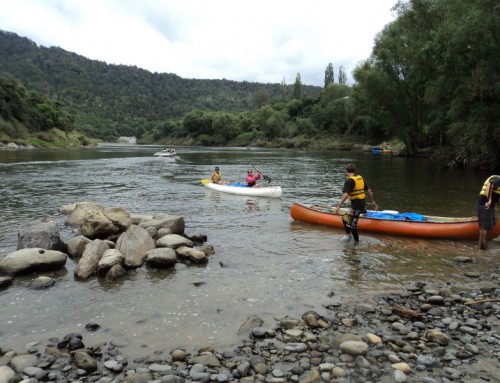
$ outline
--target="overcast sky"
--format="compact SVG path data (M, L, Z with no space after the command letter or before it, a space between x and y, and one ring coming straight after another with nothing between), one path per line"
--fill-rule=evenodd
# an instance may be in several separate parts
M176 74L184 78L215 79L269 83L282 83L292 84L299 72L303 84L323 86L325 69L329 63L333 64L336 83L340 65L344 67L350 84L353 80L351 72L359 62L369 57L376 34L388 23L394 20L392 9L397 0L138 0L0 0L0 29L25 37L44 47L56 46L89 58L113 64L133 65L154 72Z

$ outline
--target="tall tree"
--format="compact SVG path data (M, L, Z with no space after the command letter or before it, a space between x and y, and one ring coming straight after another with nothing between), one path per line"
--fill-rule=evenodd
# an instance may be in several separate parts
M288 89L285 78L284 76L283 78L280 85L280 89L281 101L285 102L287 100L288 90Z
M297 73L295 81L293 88L293 92L292 99L296 99L300 100L302 97L303 89L303 85L301 81L301 77L300 73Z
M334 83L334 71L332 63L329 63L326 68L325 70L324 85L325 90L328 86L329 85Z
M339 68L338 79L338 83L342 85L347 85L347 75L346 75L344 67L341 65Z

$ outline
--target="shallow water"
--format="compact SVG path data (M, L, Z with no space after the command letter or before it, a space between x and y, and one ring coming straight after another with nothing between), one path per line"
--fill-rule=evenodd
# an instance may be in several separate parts
M16 250L18 230L44 217L52 217L61 223L61 234L66 241L74 234L63 224L65 217L57 213L60 205L83 201L94 201L106 206L122 206L133 214L162 213L185 215L187 234L205 233L215 250L207 265L186 267L180 264L172 271L141 268L130 272L126 278L111 283L95 277L84 282L73 279L74 263L70 258L64 269L47 274L56 278L56 285L46 290L31 290L28 286L35 275L16 277L12 286L0 292L0 347L22 350L28 342L60 338L71 332L82 332L86 346L124 336L131 341L124 352L130 355L180 347L192 350L198 346L230 347L238 342L237 330L251 314L266 320L264 326L274 327L274 319L287 315L300 316L311 308L323 313L322 305L407 286L418 280L471 283L463 273L472 266L453 263L453 258L460 255L476 257L475 270L487 270L496 266L500 245L494 240L491 252L479 252L472 241L432 241L363 234L359 245L344 244L339 240L343 233L339 230L293 222L288 212L293 201L336 204L340 198L346 163L354 162L373 190L380 209L449 216L474 216L476 195L487 174L448 170L429 160L373 156L367 153L231 148L179 148L176 158L157 158L152 155L159 147L109 145L93 149L0 151L0 174L2 181L0 205L0 256ZM247 168L254 165L284 188L280 199L237 196L212 191L202 187L201 179L209 177L215 165L219 165L226 180L243 180ZM90 322L98 322L102 328L90 334L83 327Z

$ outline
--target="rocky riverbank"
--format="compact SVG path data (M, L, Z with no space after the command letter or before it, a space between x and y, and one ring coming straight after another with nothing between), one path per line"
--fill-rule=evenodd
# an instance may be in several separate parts
M27 345L25 350L6 350L0 344L0 382L100 382L105 383L126 381L131 383L154 382L244 382L280 382L334 382L338 383L367 382L475 383L500 381L500 335L498 331L500 320L500 268L482 276L470 271L471 288L466 290L448 283L432 286L420 282L401 291L373 297L364 301L326 306L328 316L320 316L313 310L304 313L301 318L288 317L277 318L275 324L265 323L256 317L250 319L239 329L242 334L249 333L242 342L229 351L202 347L194 353L181 349L174 349L167 352L158 351L147 355L127 355L127 338L115 339L108 343L86 344L86 332L101 331L98 323L87 323L85 333L61 334L61 339L43 340ZM169 334L157 334L167 342Z

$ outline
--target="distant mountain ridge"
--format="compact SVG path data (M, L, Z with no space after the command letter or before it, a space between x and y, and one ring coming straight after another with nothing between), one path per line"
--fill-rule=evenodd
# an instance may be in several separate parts
M264 91L269 96L269 100L280 100L290 95L293 85L271 84L225 80L208 80L184 79L174 74L154 73L133 66L115 65L88 59L83 56L55 47L46 48L38 45L26 37L21 37L14 33L0 30L0 74L7 74L21 81L25 87L36 90L50 98L62 102L65 110L70 113L76 115L76 126L90 136L104 139L122 136L139 136L147 130L149 126L165 119L179 117L194 109L216 111L251 111L255 109L253 99L256 93ZM317 96L322 91L321 87L303 85L304 95Z

